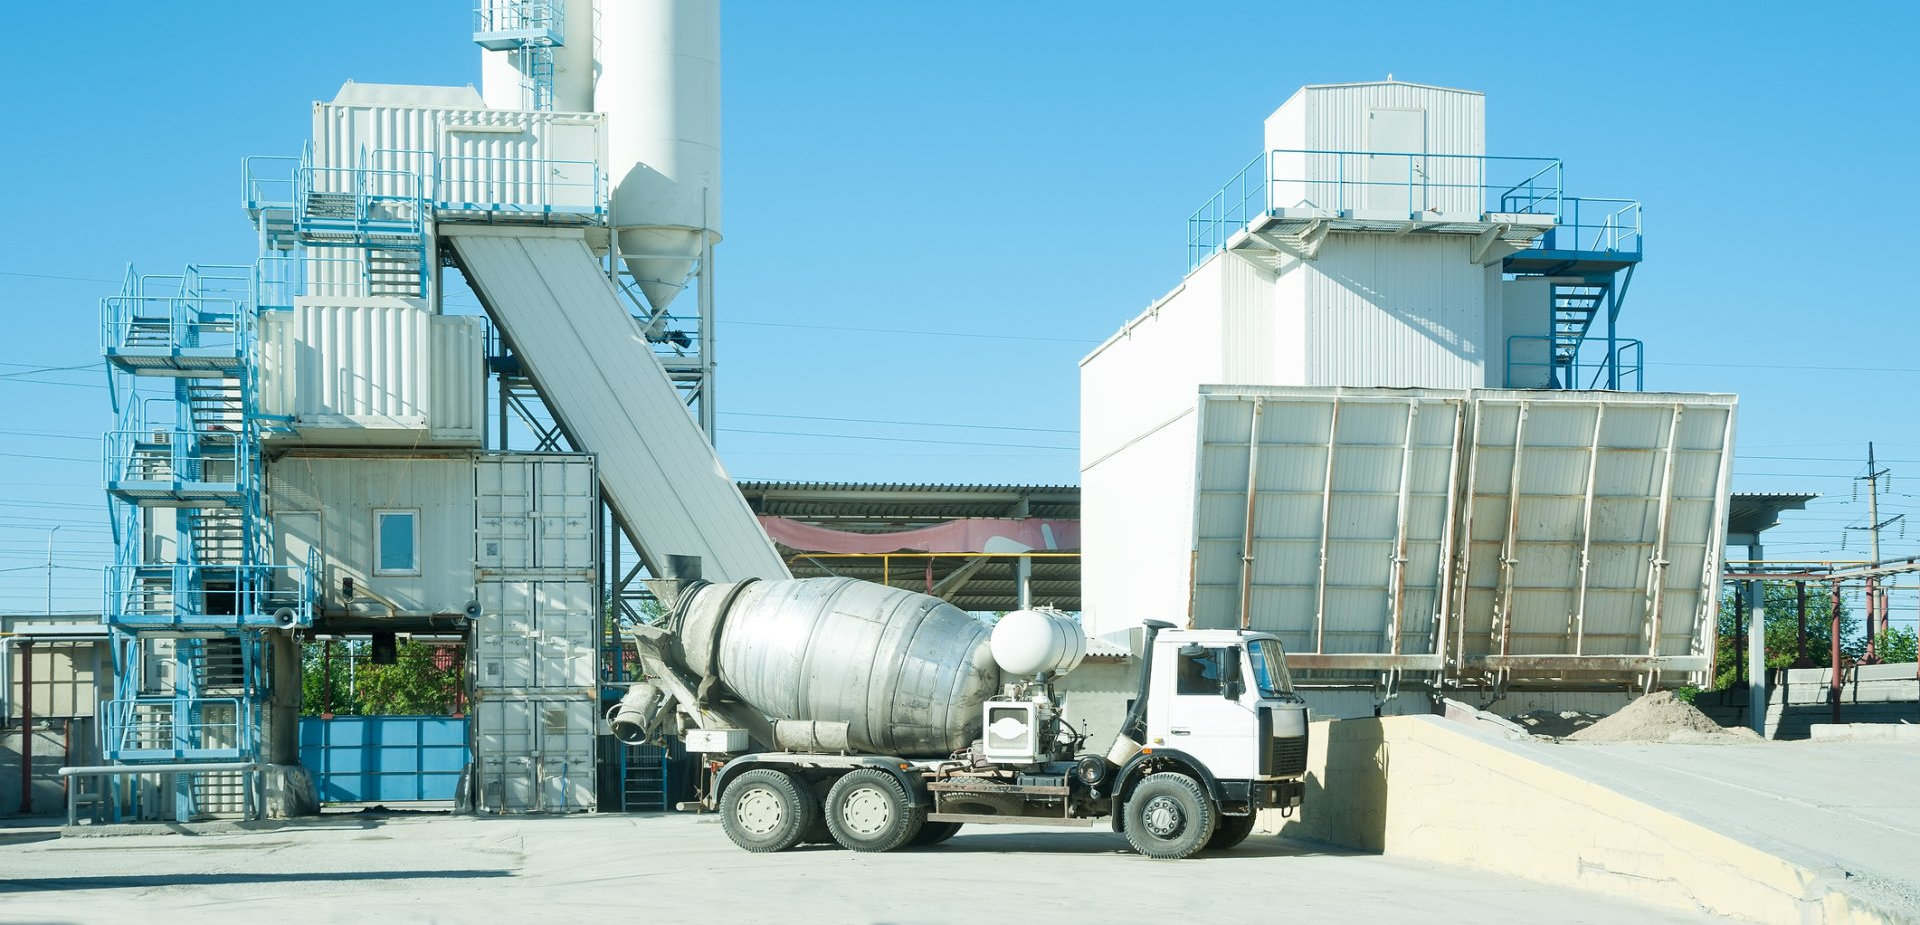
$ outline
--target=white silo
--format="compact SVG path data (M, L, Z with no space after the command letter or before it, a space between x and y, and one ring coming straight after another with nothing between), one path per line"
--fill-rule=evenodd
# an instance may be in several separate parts
M596 63L593 36L595 0L554 0L554 4L563 10L562 45L548 50L552 58L552 110L562 112L594 112L594 75ZM481 90L484 102L490 109L521 110L531 105L524 88L528 79L525 70L532 66L533 51L488 50L482 47Z
M621 0L602 4L597 29L601 70L593 93L596 109L606 115L608 128L608 177L613 189L610 212L621 256L653 309L661 312L682 291L702 250L704 233L720 239L720 96L718 0Z

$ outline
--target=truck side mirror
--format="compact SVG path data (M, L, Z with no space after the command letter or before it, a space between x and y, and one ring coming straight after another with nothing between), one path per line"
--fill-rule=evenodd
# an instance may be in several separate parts
M1244 687L1238 650L1226 650L1221 660L1223 676L1221 686L1222 694L1226 699L1237 701L1244 692Z

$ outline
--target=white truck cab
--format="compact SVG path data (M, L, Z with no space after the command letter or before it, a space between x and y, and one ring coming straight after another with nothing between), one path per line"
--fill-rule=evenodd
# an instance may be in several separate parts
M1280 640L1271 635L1241 631L1168 629L1157 634L1149 691L1144 750L1174 750L1190 756L1219 780L1247 780L1296 775L1304 769L1308 712L1304 700L1294 693Z

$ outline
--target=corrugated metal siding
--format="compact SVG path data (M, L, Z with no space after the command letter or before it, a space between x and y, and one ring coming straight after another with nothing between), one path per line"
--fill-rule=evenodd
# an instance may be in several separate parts
M1718 572L1724 536L1734 400L1731 396L1596 393L1486 392L1477 397L1470 474L1473 495L1465 513L1472 540L1466 546L1457 654L1468 663L1488 655L1682 656L1707 654L1717 607ZM1666 561L1661 581L1653 580L1652 562ZM1662 506L1667 510L1664 538L1660 529ZM1650 636L1658 612L1658 642Z
M591 174L559 176L562 186L553 185L555 166L531 164L534 160L604 162L603 120L598 114L329 103L316 103L313 111L314 167L368 167L378 171L407 171L423 179L422 193L444 201L513 203L529 205L578 205L579 182L591 183ZM379 195L404 194L404 177L374 177L371 189ZM345 174L317 173L314 188L327 191L325 183L345 181Z
M464 455L421 457L332 457L295 453L269 463L267 501L279 548L299 551L312 548L321 550L328 606L339 606L338 590L344 577L393 601L405 615L459 614L474 596L472 460ZM388 509L419 509L419 575L374 575L373 511ZM379 613L378 606L362 605L362 612Z
M582 450L597 454L604 497L639 536L642 557L657 575L669 554L701 556L705 576L715 581L789 577L783 561L725 471L578 233L501 234L482 227L448 232L471 282Z
M1484 97L1481 93L1398 83L1304 87L1265 120L1266 150L1294 150L1364 152L1385 150L1369 136L1369 114L1376 109L1418 110L1425 113L1425 143L1422 151L1394 153L1485 155ZM1368 158L1362 155L1328 155L1280 155L1272 165L1272 176L1285 182L1276 184L1271 204L1280 207L1311 205L1323 208L1364 209L1369 207ZM1483 197L1476 188L1486 183L1484 163L1472 159L1438 157L1419 162L1427 185L1414 191L1411 212L1423 207L1451 215L1478 215ZM1403 197L1391 196L1392 201L1398 205Z
M1465 393L1407 392L1361 389L1254 389L1219 387L1203 390L1195 530L1195 621L1198 626L1228 628L1242 625L1242 580L1250 586L1245 609L1250 627L1279 633L1293 654L1437 654L1456 447L1465 405ZM1246 543L1250 486L1255 493L1252 509L1253 542Z
M589 811L595 806L595 748L598 722L597 701L589 697L478 701L474 715L476 796L480 807L489 812L505 813Z
M593 569L597 563L596 530L597 491L593 458L578 455L488 454L475 459L474 484L476 503L476 564L479 569L501 573L566 572Z
M1318 260L1297 265L1288 275L1299 274L1304 292L1306 384L1330 386L1384 386L1458 389L1479 387L1485 382L1487 273L1468 259L1469 241L1440 237L1343 234L1328 236Z
M429 321L431 344L427 367L430 380L428 391L428 419L431 439L437 442L480 443L485 436L486 372L484 367L483 320L478 316L436 315Z
M484 435L485 381L480 320L477 316L434 316L419 302L386 297L329 300L302 297L291 312L271 312L261 315L261 399L265 413L292 417L300 438L326 443L361 445L478 444Z
M597 682L599 592L595 582L582 580L543 580L535 578L503 578L481 582L479 589L480 618L475 622L474 685L488 690L487 697L500 697L500 690L535 691L544 690L591 691Z

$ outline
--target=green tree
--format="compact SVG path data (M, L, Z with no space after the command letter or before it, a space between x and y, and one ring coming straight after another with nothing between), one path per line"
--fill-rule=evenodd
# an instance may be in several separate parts
M1797 594L1794 584L1787 582L1768 582L1764 584L1766 619L1766 664L1769 669L1794 667L1798 653ZM1744 677L1746 653L1746 633L1751 621L1743 600L1735 602L1742 590L1739 584L1730 584L1722 596L1718 624L1717 661L1719 672L1712 687L1724 690L1734 684L1736 677ZM1831 667L1831 597L1827 586L1808 584L1807 593L1806 667ZM1857 658L1864 642L1858 620L1841 601L1840 620L1843 660Z
M408 640L400 644L395 665L373 665L365 646L355 653L343 644L333 645L331 670L325 666L324 643L307 643L303 653L303 715L317 715L330 704L333 713L343 715L444 715L453 713L462 702L461 693L465 685L459 647Z

